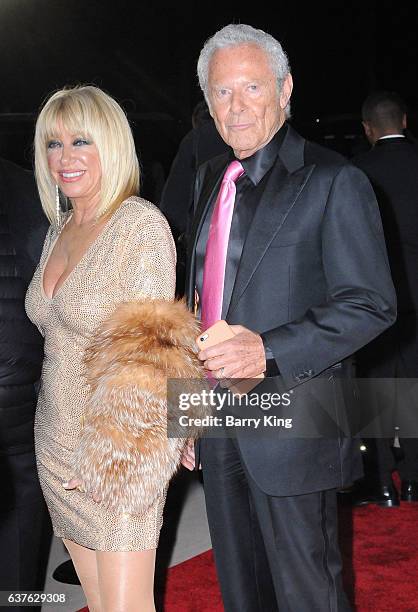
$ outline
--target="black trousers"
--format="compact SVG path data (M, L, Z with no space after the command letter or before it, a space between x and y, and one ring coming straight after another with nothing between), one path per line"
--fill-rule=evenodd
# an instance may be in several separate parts
M367 446L367 452L363 455L365 476L369 481L389 485L392 479L391 472L397 469L402 480L418 480L418 438L402 437L402 428L400 432L400 445L404 457L397 462L392 449L393 437L385 437L390 429L394 432L395 426L400 425L397 421L398 410L410 412L413 424L413 432L417 427L416 404L416 393L415 388L410 397L406 395L402 400L399 399L401 391L405 389L405 381L401 381L398 388L398 379L418 379L418 320L415 313L407 314L400 312L396 323L358 353L357 358L357 373L360 378L374 379L369 388L365 385L363 400L371 410L372 414L379 415L382 400L379 394L379 379L384 379L385 398L390 409L382 435L377 431L376 437L364 440Z
M31 590L43 591L52 533L51 523L39 484L34 455L34 451L16 454L0 456L0 480L3 492L0 503L0 590L8 591ZM5 607L0 610L21 611L40 610L40 607L26 607Z
M400 445L403 455L401 459L396 460L393 450L393 439L388 439L366 439L367 452L364 456L365 479L385 485L391 484L392 480L392 471L396 469L399 473L400 477L403 481L408 480L418 481L418 440L415 438L406 438L400 439Z
M201 439L200 457L202 464L207 513L217 570L224 604L225 612L327 612L346 612L351 609L342 588L341 560L338 544L336 491L326 491L291 497L281 497L269 496L261 490L249 475L242 460L236 441L228 438L214 439Z

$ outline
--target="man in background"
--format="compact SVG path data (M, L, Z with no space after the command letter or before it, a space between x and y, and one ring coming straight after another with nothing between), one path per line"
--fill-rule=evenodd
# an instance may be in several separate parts
M418 208L418 147L404 133L407 127L406 105L396 92L378 91L368 96L362 107L362 117L365 134L373 148L353 159L354 163L365 172L373 185L380 209L392 276L397 294L398 316L396 323L357 354L358 372L359 377L393 379L392 387L397 379L414 378L418 377ZM399 497L392 479L392 471L397 468L401 478L401 499L410 502L418 502L418 439L401 437L404 432L400 431L400 445L403 457L396 463L393 446L393 438L371 439L365 441L367 450L364 454L366 478L354 491L353 504L360 505L375 503L385 507L399 506Z
M40 257L42 247L48 224L43 214L32 175L25 170L8 161L0 159L0 389L0 479L2 492L0 498L0 591L43 590L51 535L51 527L37 476L34 451L33 426L37 395L36 386L40 376L43 353L43 338L26 316L24 305L26 291ZM26 606L6 608L14 611L31 609Z
M205 101L201 100L195 107L192 114L192 129L185 135L180 144L176 155L172 163L163 191L159 207L169 222L176 244L177 252L176 291L178 298L184 294L186 256L185 234L193 200L193 192L197 169L203 163L227 150L227 146L220 136L210 115Z

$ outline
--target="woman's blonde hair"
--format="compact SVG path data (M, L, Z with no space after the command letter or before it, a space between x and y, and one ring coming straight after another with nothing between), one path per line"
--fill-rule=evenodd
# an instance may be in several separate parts
M63 125L70 133L82 136L93 141L97 148L101 166L101 184L100 201L97 211L97 217L110 214L129 196L138 194L139 189L140 171L131 129L124 111L114 99L97 87L87 85L59 90L52 94L41 109L37 120L35 134L35 173L41 201L45 213L52 224L59 226L60 221L57 217L56 206L56 187L49 171L47 153L48 141L57 137L58 125Z

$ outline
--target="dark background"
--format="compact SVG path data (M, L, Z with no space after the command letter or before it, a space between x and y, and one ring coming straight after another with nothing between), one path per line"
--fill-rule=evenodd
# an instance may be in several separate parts
M410 129L416 134L418 34L418 11L414 2L368 1L302 3L271 3L253 2L252 9L224 8L239 3L195 2L164 3L155 1L94 0L0 0L0 156L9 158L29 168L32 164L31 145L34 119L41 103L50 92L65 85L91 82L106 90L120 102L127 112L132 124L145 177L145 188L150 175L151 161L158 161L166 175L181 138L191 127L190 118L193 107L201 97L195 73L198 54L206 38L228 22L243 22L264 29L280 40L289 57L295 84L292 100L293 124L306 136L322 142L349 155L365 145L360 124L360 108L364 97L375 88L394 89L403 96L410 110Z

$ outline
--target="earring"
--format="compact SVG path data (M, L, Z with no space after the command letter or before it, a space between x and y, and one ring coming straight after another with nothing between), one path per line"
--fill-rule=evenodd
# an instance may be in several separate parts
M61 222L61 212L60 199L59 188L57 184L55 186L55 192L56 212L56 225L59 231L60 228Z

